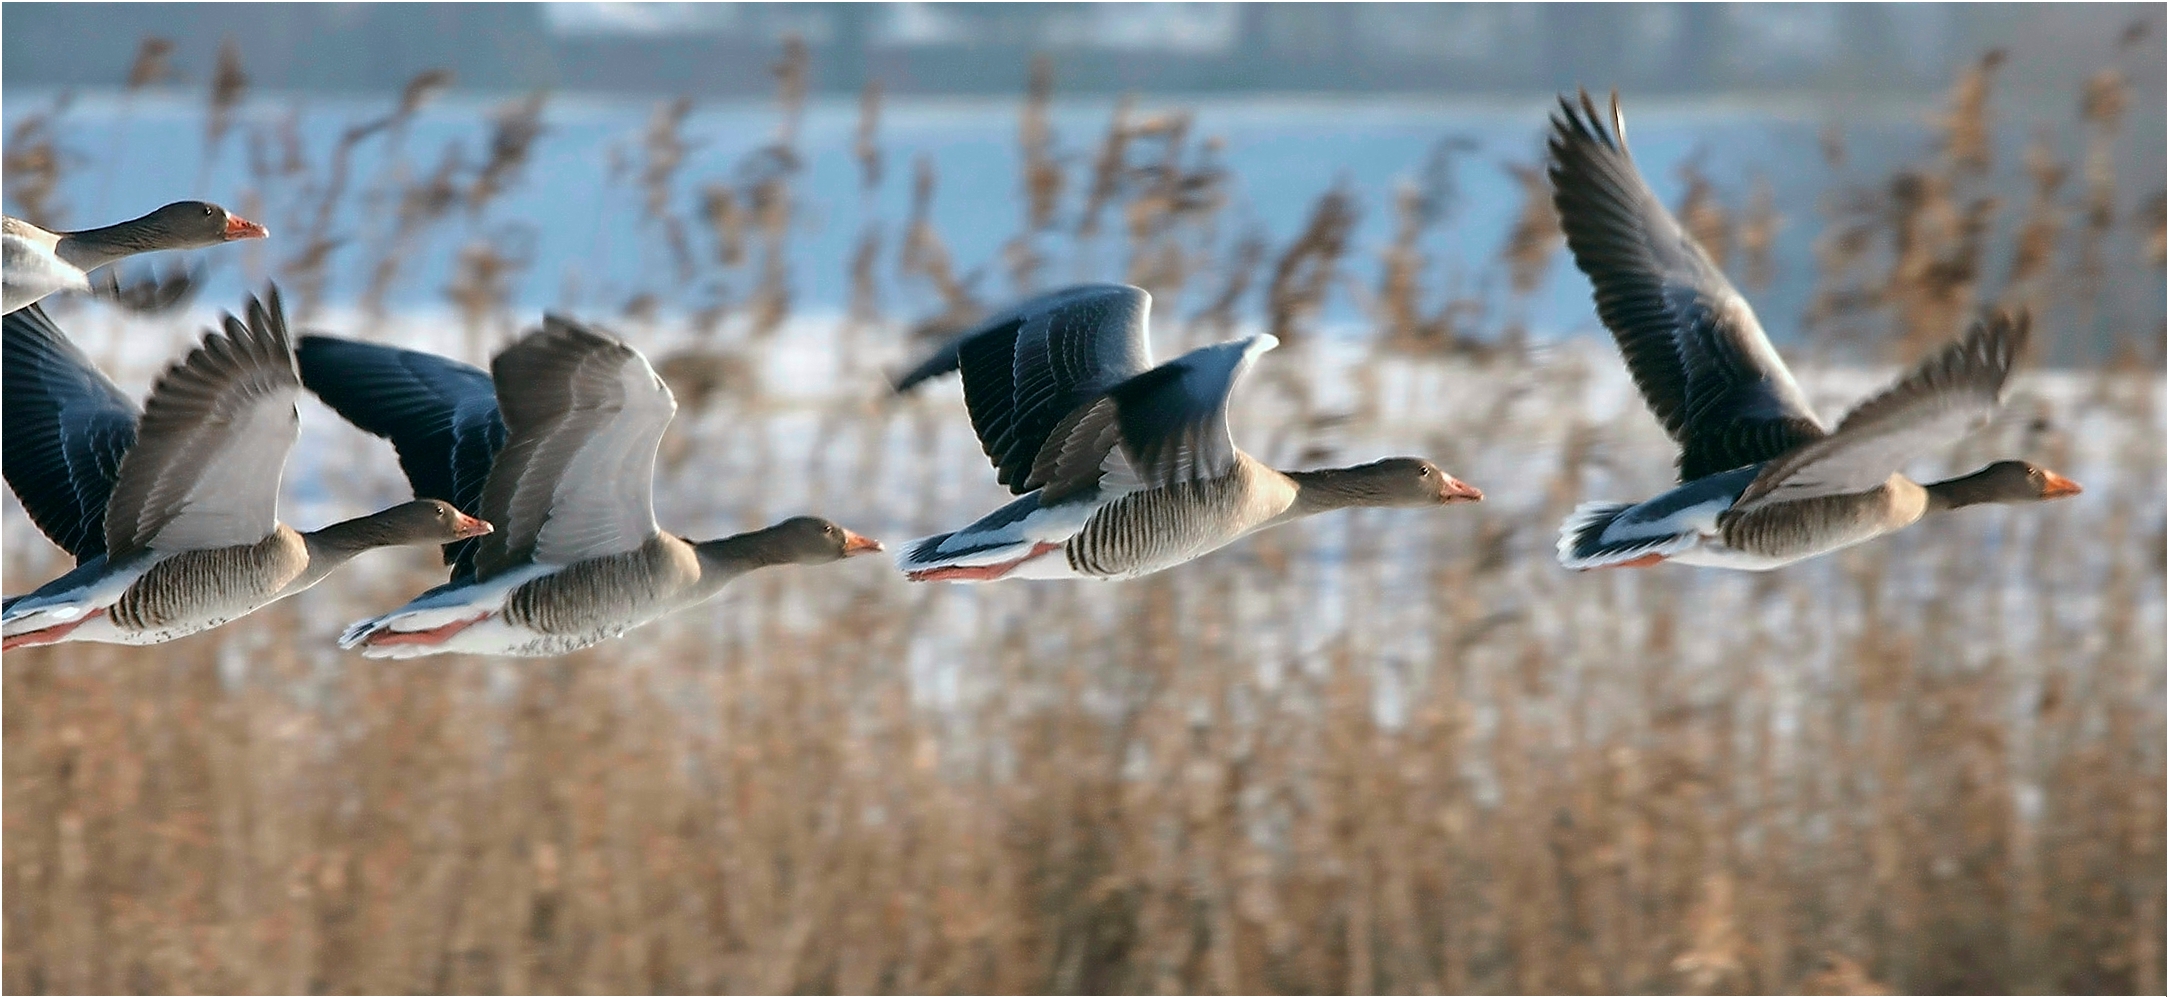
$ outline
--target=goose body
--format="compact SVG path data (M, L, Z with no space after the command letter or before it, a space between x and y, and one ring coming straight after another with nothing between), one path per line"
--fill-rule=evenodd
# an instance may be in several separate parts
M496 356L489 372L431 354L323 336L304 337L300 350L301 380L328 405L362 429L392 441L417 496L442 500L502 523L499 534L446 550L452 579L388 613L356 622L341 635L340 645L377 659L454 653L547 657L586 648L713 597L732 579L766 565L823 563L882 549L879 544L817 517L795 517L759 531L699 543L661 531L653 517L652 490L657 447L677 407L670 391L639 352L615 338L553 315L542 326Z
M160 378L141 414L35 305L5 316L5 477L42 532L78 559L78 567L28 594L8 599L0 619L6 649L75 640L152 645L210 629L313 585L339 564L368 548L409 543L437 543L486 532L489 527L440 502L411 503L304 534L276 520L280 472L299 431L294 401L301 387L276 292L267 305L252 299L246 324L234 318Z
M198 248L236 240L266 237L267 230L216 205L195 200L172 203L139 218L95 229L56 233L15 217L0 217L0 312L12 313L61 290L91 291L88 272L137 254L162 250Z
M1278 344L1265 334L1200 348L1161 365L1152 364L1147 327L1150 296L1139 288L1101 283L1068 288L1029 301L981 324L898 380L898 392L953 370L960 373L973 426L1002 483L1020 498L962 529L913 541L900 552L897 565L914 581L982 582L1003 579L1129 579L1196 559L1263 528L1316 512L1352 506L1426 506L1481 499L1481 493L1419 458L1395 458L1353 468L1288 473L1273 469L1235 447L1226 423L1229 394L1257 357Z
M1578 103L1563 97L1549 146L1555 203L1575 262L1593 282L1598 313L1612 334L1646 403L1680 446L1680 486L1640 503L1585 503L1563 523L1556 552L1567 568L1639 567L1666 562L1745 570L1769 570L1883 536L1936 511L1989 502L2036 502L2079 493L2079 486L2052 472L2017 461L1998 462L1968 476L1924 485L1902 475L1903 464L1957 440L1990 420L2031 327L2025 314L1990 316L1829 429L1814 413L1743 297L1649 190L1628 153L1616 97L1607 118L1584 92Z

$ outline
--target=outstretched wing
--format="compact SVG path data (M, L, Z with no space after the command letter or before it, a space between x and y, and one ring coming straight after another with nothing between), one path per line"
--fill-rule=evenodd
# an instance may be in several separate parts
M954 340L897 382L898 392L951 370L960 371L973 427L997 470L997 480L1019 495L1039 487L1030 472L1058 422L1109 388L1152 367L1148 332L1149 294L1138 287L1094 283L1051 292L1010 309Z
M7 428L0 452L5 478L40 531L81 563L105 552L104 520L122 458L136 442L137 407L49 319L40 305L32 305L4 316L4 363L0 363L0 418Z
M1226 420L1232 388L1259 355L1278 346L1277 338L1263 334L1197 349L1114 386L1091 403L1076 410L1057 427L1027 481L1044 486L1042 504L1055 504L1070 495L1093 489L1136 490L1221 478L1233 471L1238 455Z
M122 460L105 519L107 553L117 561L146 548L167 551L206 549L258 542L277 527L277 500L284 463L299 434L296 402L301 386L278 292L273 287L266 301L251 297L245 323L229 314L223 320L224 331L208 333L201 345L162 375L150 394L138 426L136 444Z
M1855 408L1830 435L1767 465L1734 505L1738 510L1801 499L1862 492L1879 486L1912 459L1955 442L1987 422L2000 405L2001 391L2030 334L2030 316L2023 312L1996 315L1976 324L1965 337L1939 351L1890 388Z
M1684 481L1773 458L1824 436L1825 430L1742 296L1651 191L1630 156L1616 94L1606 117L1584 91L1577 102L1562 96L1549 145L1555 206L1576 264L1592 281L1598 314L1613 336L1649 408L1681 446L1680 477Z
M490 374L476 367L430 353L318 334L302 336L297 351L302 383L328 406L359 429L391 441L416 498L442 499L470 516L479 516L484 483L506 435ZM445 545L445 557L457 576L473 565L474 538Z
M525 336L492 360L492 375L507 436L485 483L478 514L498 527L483 539L475 561L478 577L485 579L530 561L561 565L636 549L657 533L653 512L653 477L659 443L677 408L673 395L640 353L614 337L558 316L546 316L543 327Z

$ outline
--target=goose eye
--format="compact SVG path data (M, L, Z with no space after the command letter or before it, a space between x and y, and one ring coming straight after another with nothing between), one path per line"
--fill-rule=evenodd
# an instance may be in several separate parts
M1429 478L1430 474L1430 469L1426 467L1419 470L1419 477Z

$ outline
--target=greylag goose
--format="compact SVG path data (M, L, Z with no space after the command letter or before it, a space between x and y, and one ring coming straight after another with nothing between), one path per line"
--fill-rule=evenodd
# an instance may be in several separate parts
M62 289L89 291L88 272L136 254L161 250L190 249L269 235L263 226L234 215L217 205L195 200L171 203L141 217L105 227L69 232L52 232L15 217L0 217L0 264L4 264L4 275L0 275L0 311L12 313Z
M340 645L377 659L452 653L546 657L585 648L715 596L732 579L763 566L823 564L883 549L879 543L816 517L799 516L747 534L696 542L663 532L654 521L652 496L657 447L677 408L672 394L641 353L615 338L555 315L494 358L491 373L435 355L318 335L304 336L300 350L301 378L324 402L358 427L392 441L416 494L447 500L501 525L501 531L463 549L448 550L452 580L389 613L355 623L341 636Z
M989 581L1002 579L1135 578L1195 559L1261 529L1324 511L1352 507L1424 507L1481 500L1483 494L1423 459L1400 457L1347 468L1286 472L1274 470L1235 447L1227 423L1229 393L1257 356L1277 345L1274 336L1258 335L1198 349L1156 367L1151 360L1147 322L1151 296L1140 288L1098 283L1051 292L988 320L898 380L899 393L952 369L960 372L970 418L1001 483L1021 497L962 529L913 541L899 554L898 565L912 581Z
M141 413L35 305L4 317L4 476L39 529L78 560L76 568L26 595L8 598L0 615L5 650L72 640L151 645L207 630L313 585L337 566L365 550L394 545L441 543L488 532L490 526L436 500L415 501L304 533L278 522L276 505L283 464L297 437L299 378L276 291L267 304L251 299L246 325L233 317L158 380Z
M1639 504L1599 502L1580 505L1562 526L1556 553L1567 568L1638 567L1665 562L1749 570L1772 569L1899 530L1931 512L1985 503L2039 502L2080 493L2080 486L2057 474L2019 461L1999 461L1964 477L1920 485L1900 473L1906 462L1955 442L1990 419L2031 327L2025 314L1990 316L1831 428L1819 421L1746 302L1647 187L1628 153L1616 94L1606 119L1584 91L1578 104L1563 96L1549 145L1555 205L1576 263L1592 282L1598 315L1609 328L1646 403L1680 446L1678 487Z

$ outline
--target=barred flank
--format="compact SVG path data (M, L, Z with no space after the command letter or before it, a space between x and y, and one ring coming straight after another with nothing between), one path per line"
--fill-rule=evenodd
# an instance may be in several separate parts
M700 567L691 546L677 538L660 534L635 551L585 560L516 588L507 596L501 616L508 623L548 635L583 634L630 626L665 612L700 578Z
M1233 476L1212 481L1186 483L1134 493L1117 499L1095 514L1065 547L1072 570L1091 576L1118 576L1142 574L1175 564L1223 545L1252 526L1241 523L1242 477Z
M155 630L210 619L224 620L241 615L270 600L307 566L306 545L294 531L282 526L257 543L207 550L182 552L159 562L134 583L108 611L116 626L129 630Z

